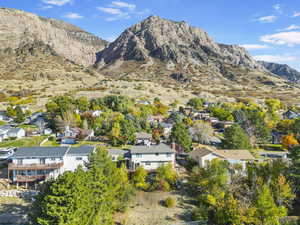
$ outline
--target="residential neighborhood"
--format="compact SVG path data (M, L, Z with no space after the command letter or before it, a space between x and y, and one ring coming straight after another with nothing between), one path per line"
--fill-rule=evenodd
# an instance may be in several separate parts
M247 176L254 171L260 176L259 171L268 166L278 171L282 170L280 165L291 165L294 159L290 155L298 145L298 118L288 119L287 114L291 114L292 110L280 107L277 100L268 101L263 105L237 102L233 103L213 103L207 104L201 99L192 99L182 106L166 106L158 99L148 100L146 105L124 96L116 96L112 95L99 99L75 99L65 96L56 97L47 103L45 111L20 116L21 120L15 116L9 117L6 111L0 128L2 140L0 144L1 178L7 189L13 187L19 190L34 190L39 191L43 185L53 182L65 182L60 179L74 179L67 177L88 175L85 179L90 179L97 174L103 178L107 176L115 182L127 182L141 193L155 193L159 192L172 194L172 189L181 192L191 190L201 197L206 192L197 192L198 188L204 188L210 193L218 184L211 183L212 187L206 188L207 182L220 182L213 180L213 176L226 176L230 174L231 182L239 182L234 179L258 179ZM277 120L277 125L269 126L268 121L271 115ZM192 211L190 217L195 219L200 218L196 211ZM225 185L237 185L228 181ZM288 201L293 201L291 195Z

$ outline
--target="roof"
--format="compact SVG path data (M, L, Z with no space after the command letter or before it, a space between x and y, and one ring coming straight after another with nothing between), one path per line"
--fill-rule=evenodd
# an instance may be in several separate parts
M221 158L232 160L253 160L255 159L253 155L248 151L250 150L216 150L204 148L205 149L199 149L199 148L189 153L190 156L194 158L194 157L198 157L200 158L210 154L213 154L218 156Z
M255 159L253 155L251 154L249 150L215 150L214 153L228 159L239 160L253 160Z
M165 144L162 143L158 145L153 145L147 146L143 145L139 146L132 146L131 150L131 154L137 154L142 153L146 154L157 153L175 153L175 150L174 150L169 146Z
M93 146L80 146L78 147L70 147L69 152L68 150L67 155L89 155L94 151L95 147Z
M14 153L13 158L17 158L36 157L63 157L66 153L69 147L28 147L26 148L20 148Z
M212 151L208 149L205 148L201 149L197 148L199 149L196 149L188 153L189 156L193 158L199 158L203 157L212 153Z
M143 132L139 132L137 133L136 134L136 138L139 139L151 139L152 137L152 135L148 133Z
M24 129L22 128L13 128L8 131L10 133L17 133L22 130Z
M128 151L120 149L108 149L108 153L111 155L123 155L127 153Z

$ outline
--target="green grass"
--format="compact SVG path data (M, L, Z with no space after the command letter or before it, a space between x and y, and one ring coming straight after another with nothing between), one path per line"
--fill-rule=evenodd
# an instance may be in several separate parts
M103 142L91 141L80 141L76 144L72 146L76 146L74 147L78 146L89 145L94 146L98 145L103 144Z
M45 136L39 136L35 137L28 137L21 139L13 140L9 141L5 141L1 143L0 144L0 148L11 147L27 147L38 146L42 140L43 141L45 138Z
M0 126L7 124L8 123L4 121L0 121Z
M36 129L38 128L34 125L31 125L23 124L18 126L19 128L28 129Z
M49 140L42 145L42 146L47 147L56 146L60 146L60 144L54 140L52 141Z

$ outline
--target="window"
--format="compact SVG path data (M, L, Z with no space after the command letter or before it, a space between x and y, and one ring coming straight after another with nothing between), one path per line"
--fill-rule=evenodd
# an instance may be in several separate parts
M138 158L142 158L142 154L136 154L137 159Z
M145 165L150 166L151 164L151 162L145 162Z
M159 153L155 153L156 156L159 156Z
M50 158L51 161L55 161L57 159L53 158Z
M23 163L23 159L17 159L17 163L18 165L22 165Z
M171 157L173 155L171 153L167 153L167 157Z
M40 158L40 164L45 164L45 158Z
M77 162L78 161L82 161L82 157L76 157Z

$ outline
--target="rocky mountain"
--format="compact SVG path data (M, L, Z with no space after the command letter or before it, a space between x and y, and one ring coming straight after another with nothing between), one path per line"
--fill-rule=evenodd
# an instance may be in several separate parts
M86 66L92 65L96 60L96 53L103 49L107 44L107 42L75 26L59 20L43 18L31 13L28 13L20 10L4 8L0 8L0 49L4 50L8 48L13 50L25 45L28 44L41 41L46 45L50 46L57 54L77 63Z
M185 22L176 22L164 19L157 16L151 16L145 20L125 30L115 41L111 43L103 50L99 52L97 62L95 66L100 71L107 75L115 75L121 77L131 77L149 79L164 79L177 77L181 77L182 81L191 83L202 82L212 84L246 84L250 86L259 83L263 84L270 83L277 83L281 80L269 72L259 63L243 48L236 45L230 45L215 43L203 29L190 26Z
M292 68L285 64L271 63L269 62L259 61L259 63L272 73L277 75L291 82L296 83L300 83L300 72Z
M7 80L13 79L26 80L36 80L45 78L48 79L57 79L67 77L76 79L80 79L96 75L93 71L77 64L72 61L65 58L56 53L50 46L41 41L33 41L33 42L21 44L18 48L14 49L10 48L7 48L3 50L0 50L0 79Z

